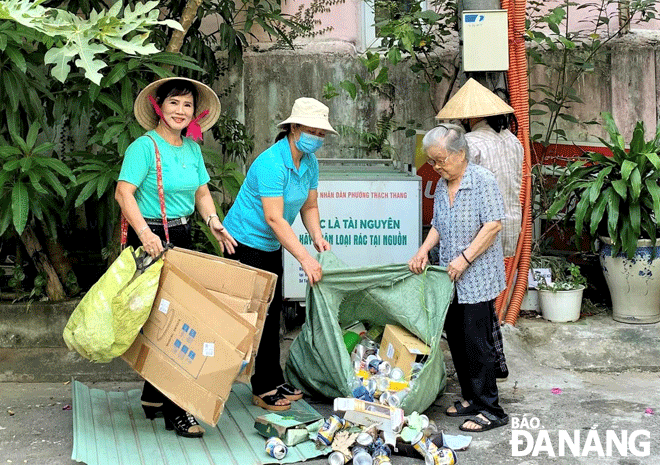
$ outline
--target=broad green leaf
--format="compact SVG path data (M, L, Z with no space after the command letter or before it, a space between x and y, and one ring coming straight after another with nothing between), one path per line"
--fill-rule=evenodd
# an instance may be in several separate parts
M632 172L638 166L637 163L633 162L629 160L624 160L621 166L621 177L626 181L628 181Z
M16 80L12 71L8 71L3 70L2 75L2 79L4 86L5 93L8 97L11 108L14 112L18 111L18 105L19 103L18 98L19 94L18 83Z
M357 95L357 89L354 83L350 81L346 80L345 80L341 82L340 82L339 86L348 92L351 98L351 99L355 100L355 99Z
M55 65L51 72L54 78L61 82L65 82L71 70L70 62L72 61L76 54L76 50L70 45L59 48L52 48L48 50L44 58L45 64L53 64Z
M642 185L641 175L639 169L635 168L632 172L630 176L629 183L629 190L631 194L631 202L638 202L641 191Z
M21 52L11 45L6 47L4 51L17 68L22 72L25 73L27 69L26 61Z
M12 214L12 210L10 207L10 196L4 196L0 201L0 237L4 235L5 232L11 223L13 215Z
M599 172L594 183L593 183L589 193L590 198L589 200L592 205L596 200L600 194L604 183L605 178L610 174L613 168L611 167L607 167Z
M627 198L627 190L628 184L623 180L619 179L612 182L612 186L621 199L621 200L625 201Z
M593 237L596 233L597 229L603 218L604 213L607 206L611 201L614 192L612 187L605 190L596 203L593 207L591 212L590 223L590 235Z
M577 237L581 237L583 230L586 216L590 205L588 200L588 196L583 195L576 207L574 215L575 219L575 229Z
M29 202L28 189L22 181L17 181L12 190L12 207L13 223L17 233L21 235L23 232L27 223L29 212Z
M84 185L84 186L77 198L76 197L75 206L78 207L83 204L87 200L88 200L95 191L97 187L97 183L95 181L91 181Z
M48 195L49 193L40 183L40 179L38 175L38 174L33 171L29 171L31 172L28 172L28 177L30 178L31 186L35 191L39 193L44 195Z
M617 228L619 217L619 207L620 203L618 195L613 195L610 202L607 205L607 217L608 223L607 225L608 229L608 233L610 237L616 237L617 232Z
M656 222L660 221L660 188L657 181L658 180L648 179L644 182L652 198L653 202L653 212L655 216Z
M27 146L30 151L33 149L36 142L36 139L41 128L39 124L37 123L33 123L30 127L27 135L25 141Z
M66 191L64 187L60 181L53 172L49 171L45 171L42 176L43 180L47 182L60 197L65 198L66 196Z

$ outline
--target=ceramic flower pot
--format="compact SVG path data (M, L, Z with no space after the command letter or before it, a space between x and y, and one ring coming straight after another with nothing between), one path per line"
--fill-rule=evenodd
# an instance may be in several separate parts
M655 248L655 258L651 261L651 254L653 249L651 240L639 240L637 250L633 258L629 259L624 254L612 255L612 243L609 238L601 237L602 245L600 249L600 261L611 296L613 309L613 318L617 321L636 324L653 323L660 321L660 240L656 241Z
M547 320L554 322L566 322L577 321L580 316L581 305L583 292L585 287L581 286L579 289L554 291L548 290L538 290L539 301L542 317Z

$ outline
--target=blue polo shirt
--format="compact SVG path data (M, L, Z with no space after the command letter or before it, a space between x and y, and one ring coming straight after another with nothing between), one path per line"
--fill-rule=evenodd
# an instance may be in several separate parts
M438 181L435 192L432 225L439 234L439 265L445 267L470 245L485 223L502 220L505 216L503 201L495 176L489 171L481 166L469 163L462 178L454 203L450 206L446 179L442 178ZM473 261L456 283L456 290L459 303L471 304L489 301L496 298L506 286L504 260L500 235L499 232L494 243L483 253Z
M210 179L206 169L199 144L192 140L184 137L182 146L173 146L166 141L153 129L147 133L156 141L161 155L162 175L167 219L172 219L190 215L194 212L195 204L195 193L200 186L206 184ZM140 211L144 218L161 219L161 213L157 182L157 175L154 143L149 137L143 136L138 138L127 148L118 179L136 186L135 197Z
M285 137L260 154L251 165L237 197L223 223L236 240L253 248L264 251L275 251L281 246L273 231L266 222L261 198L266 197L282 197L284 205L283 216L288 223L292 224L309 195L309 190L317 190L319 173L318 162L314 154L304 154L297 170L294 165L287 137Z

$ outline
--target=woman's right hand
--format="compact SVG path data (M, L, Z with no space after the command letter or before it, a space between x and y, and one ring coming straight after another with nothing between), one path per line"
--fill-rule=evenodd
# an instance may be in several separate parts
M310 256L305 259L303 259L300 263L303 270L307 276L310 286L312 286L318 282L322 279L322 268L318 261Z
M144 250L152 257L155 258L160 255L163 251L163 245L161 240L159 236L154 233L148 228L140 235L140 239L142 242Z
M428 262L428 255L420 251L413 257L412 257L408 263L410 271L416 274L421 274L427 266Z

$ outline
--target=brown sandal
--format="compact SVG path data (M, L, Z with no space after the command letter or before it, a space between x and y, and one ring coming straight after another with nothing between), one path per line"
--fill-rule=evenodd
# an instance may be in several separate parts
M276 394L257 396L259 395L253 395L253 404L267 410L276 411L282 411L287 410L291 408L291 404L281 405L277 405L276 402L280 400L287 399L278 392L274 393Z

